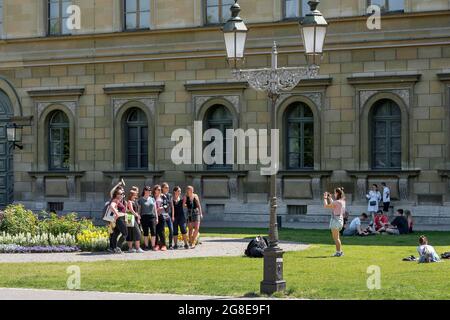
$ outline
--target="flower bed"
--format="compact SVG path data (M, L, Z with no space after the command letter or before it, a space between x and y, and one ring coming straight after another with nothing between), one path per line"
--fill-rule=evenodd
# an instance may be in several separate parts
M0 212L0 253L44 253L75 252L80 250L87 251L103 251L107 249L109 242L109 235L105 228L99 228L93 225L91 220L83 219L79 219L77 214L73 213L61 216L51 213L42 212L38 215L27 209L22 205L11 205L6 208L4 212Z
M0 244L0 253L12 254L25 253L69 253L81 251L78 247L74 246L38 246L28 247L12 244L6 245Z

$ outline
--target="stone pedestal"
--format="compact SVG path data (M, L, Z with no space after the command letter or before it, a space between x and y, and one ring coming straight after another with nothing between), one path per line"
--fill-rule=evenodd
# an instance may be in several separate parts
M264 279L261 283L261 293L271 295L276 292L281 292L286 290L286 281L283 280L283 257L284 251L277 247L273 248L267 248L264 253Z

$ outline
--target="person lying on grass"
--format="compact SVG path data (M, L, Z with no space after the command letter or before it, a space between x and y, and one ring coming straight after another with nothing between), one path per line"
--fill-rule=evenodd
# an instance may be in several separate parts
M422 235L419 239L419 246L417 249L418 252L420 257L419 258L419 263L424 263L439 262L440 260L439 256L436 252L433 246L432 246L428 244L428 240L426 236Z
M343 235L346 236L354 236L358 235L361 236L365 236L369 234L364 230L363 230L361 225L362 221L366 221L368 219L368 215L365 213L363 213L359 216L352 220L348 229L345 229Z

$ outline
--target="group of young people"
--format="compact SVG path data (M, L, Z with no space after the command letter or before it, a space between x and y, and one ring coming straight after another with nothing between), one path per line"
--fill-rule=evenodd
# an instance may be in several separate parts
M186 194L182 196L182 189L177 185L170 194L170 188L168 183L151 187L146 186L139 197L139 187L132 187L126 196L123 180L111 190L111 199L109 203L109 208L114 214L114 221L109 223L110 237L110 243L109 252L119 254L123 252L118 245L120 234L128 242L128 253L142 253L146 251L163 251L179 249L178 238L180 231L183 239L185 249L195 249L198 242L200 224L203 217L203 212L199 197L192 186L186 187ZM166 239L165 229L169 230L169 239ZM144 238L144 246L141 247L142 234Z
M389 223L387 213L390 207L390 190L383 182L383 197L382 199L377 185L373 185L371 191L366 195L369 202L369 212L371 213L372 221L367 228L363 229L361 221L368 220L370 216L364 212L347 226L348 216L344 188L338 188L334 190L334 200L331 193L327 192L324 193L324 207L332 210L330 223L330 227L336 247L336 253L332 256L337 257L342 257L344 253L342 249L341 235L348 236L358 235L363 236L371 234L383 234L381 233L396 235L408 234L413 232L413 221L411 212L400 209L396 210L395 217L393 221ZM426 236L419 237L419 244L418 251L420 255L419 263L430 259L426 258L431 256L435 261L437 255L432 247L428 243ZM379 209L378 203L383 199L383 209Z

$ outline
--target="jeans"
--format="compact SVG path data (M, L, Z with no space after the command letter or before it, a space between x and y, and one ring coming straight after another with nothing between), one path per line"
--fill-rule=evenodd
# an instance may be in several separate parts
M169 247L172 247L173 239L174 230L173 229L173 222L171 217L170 216L166 216L165 219L166 224L169 230Z
M128 229L126 225L125 218L126 217L121 217L116 220L116 225L113 231L113 232L110 236L110 248L114 250L115 249L117 248L117 242L120 234L122 234L125 241L128 235Z
M343 236L353 236L357 235L357 230L351 229L345 229L343 232Z
M162 215L158 217L158 223L156 226L156 245L164 246L166 245L165 236L165 229L166 221Z

